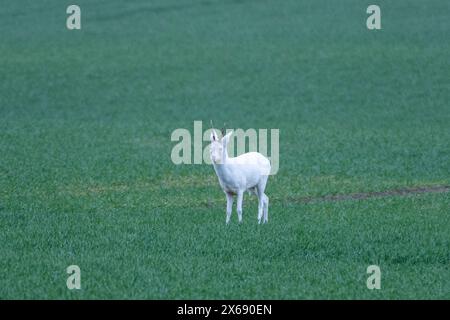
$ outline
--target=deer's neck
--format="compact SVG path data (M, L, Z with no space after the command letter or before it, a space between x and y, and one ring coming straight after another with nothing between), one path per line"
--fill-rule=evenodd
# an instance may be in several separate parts
M229 158L227 150L227 146L226 145L223 147L222 156L222 164L226 164L227 163Z
M221 181L225 181L228 180L229 172L230 159L226 151L224 151L223 154L221 161L221 163L213 163L214 168L217 175Z
M221 185L222 187L223 188L229 180L230 174L229 175L228 165L226 164L215 164L214 162L214 169Z

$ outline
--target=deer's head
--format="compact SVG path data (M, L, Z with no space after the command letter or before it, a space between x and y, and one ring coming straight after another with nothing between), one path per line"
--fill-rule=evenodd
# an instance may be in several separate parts
M214 129L212 129L210 138L211 142L210 149L210 156L212 163L217 164L223 164L226 159L228 156L227 151L227 147L229 140L229 139L232 134L232 132L230 132L224 136L221 140ZM222 130L222 134L225 134L224 130Z

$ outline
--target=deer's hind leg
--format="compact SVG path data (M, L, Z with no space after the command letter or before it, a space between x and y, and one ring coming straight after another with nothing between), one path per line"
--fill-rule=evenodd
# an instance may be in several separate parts
M242 208L243 198L244 190L239 190L237 194L237 206L238 220L240 224L242 221Z
M264 214L264 223L267 223L268 221L268 210L269 202L269 198L265 193L264 195L264 200L263 198L264 206L264 210L263 208Z
M264 213L264 217L263 221L265 224L268 220L268 211L269 199L265 193L264 193L268 178L268 176L263 176L257 186L258 196L259 200L258 205L258 223L260 223Z

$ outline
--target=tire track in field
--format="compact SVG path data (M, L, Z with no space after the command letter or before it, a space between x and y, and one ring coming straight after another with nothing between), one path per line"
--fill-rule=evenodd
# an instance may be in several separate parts
M103 21L116 20L124 18L130 18L135 15L149 13L157 14L161 14L179 11L185 11L189 9L212 7L219 5L219 6L230 5L242 5L251 2L258 2L255 0L239 0L219 1L215 2L213 1L203 0L198 2L188 3L178 3L162 5L150 6L142 6L123 10L115 14L105 15L99 15L94 18L99 21Z
M329 195L321 196L315 196L295 198L287 198L288 201L303 203L333 202L349 200L362 200L374 198L393 197L397 197L420 194L435 193L445 193L450 192L450 186L432 186L430 187L420 187L402 188L383 191L370 192L366 192L346 194Z

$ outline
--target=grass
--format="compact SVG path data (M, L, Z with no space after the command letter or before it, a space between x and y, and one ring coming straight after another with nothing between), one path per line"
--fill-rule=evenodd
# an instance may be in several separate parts
M450 185L450 82L449 1L379 1L382 13L382 31L368 31L365 25L367 3L359 1L220 1L95 1L78 0L82 13L82 31L67 31L65 24L67 3L53 0L11 2L3 4L0 22L0 238L0 298L48 298L52 299L107 298L263 298L450 299L450 222L448 193L334 202L303 203L293 200L308 196L378 191L404 187ZM203 120L205 127L210 119L233 128L280 128L280 171L269 179L267 193L271 200L268 226L256 225L256 200L244 198L244 223L238 226L235 212L230 226L225 226L225 200L210 165L172 165L170 133L177 128L193 129L193 120ZM66 267L72 263L81 266L82 291L68 291ZM366 267L377 263L382 271L382 290L366 289Z

